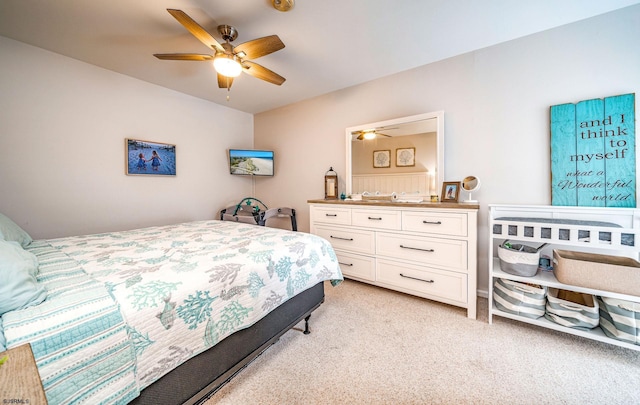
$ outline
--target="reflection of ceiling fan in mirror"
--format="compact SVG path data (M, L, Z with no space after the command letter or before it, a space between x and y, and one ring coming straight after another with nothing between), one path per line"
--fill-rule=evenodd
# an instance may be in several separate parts
M392 135L385 134L381 132L380 133L378 129L368 129L366 130L352 131L352 135L357 137L354 139L361 140L365 140L363 139L370 140L375 138L378 136L391 137ZM389 130L396 129L398 128L381 128L381 130Z
M158 58L164 60L195 61L208 61L213 60L213 64L216 71L219 87L230 89L233 82L233 78L239 76L242 71L262 80L278 85L284 84L285 78L251 60L270 54L284 48L284 44L277 35L272 35L253 40L234 46L230 43L237 38L238 32L233 26L225 25L218 26L218 31L225 42L221 44L201 26L181 10L169 9L167 11L191 33L204 44L215 51L215 55L203 54L180 53L166 54L153 54Z

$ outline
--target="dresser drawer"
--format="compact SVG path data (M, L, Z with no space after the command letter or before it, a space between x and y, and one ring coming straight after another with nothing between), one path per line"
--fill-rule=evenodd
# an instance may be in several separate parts
M375 239L373 231L351 229L351 228L332 227L330 226L319 225L315 227L315 233L329 241L335 249L339 249L362 253L375 254Z
M399 211L379 210L362 210L354 209L352 212L352 225L355 226L366 227L374 229L393 230L401 230L401 214Z
M375 281L375 258L368 256L364 256L336 250L335 252L339 262L341 270L344 276L370 281Z
M406 211L402 213L402 230L418 232L424 232L433 234L459 236L467 236L467 225L468 219L466 214L456 213Z
M312 207L311 214L311 221L318 223L328 223L344 225L351 225L351 210L347 208L336 208Z
M415 261L429 265L434 265L446 267L459 271L467 271L467 242L460 240L452 240L418 236L411 236L393 233L378 232L376 235L376 254L384 256Z
M467 276L464 274L429 268L381 259L377 259L376 275L377 283L387 285L415 295L426 295L436 297L461 303L466 303L467 299Z

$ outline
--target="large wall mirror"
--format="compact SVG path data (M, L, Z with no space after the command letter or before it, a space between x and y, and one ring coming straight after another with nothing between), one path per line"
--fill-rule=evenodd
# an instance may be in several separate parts
M444 179L444 111L439 111L350 127L346 129L346 195L362 194L363 192L386 194L396 193L428 199L428 196L440 193L440 187Z

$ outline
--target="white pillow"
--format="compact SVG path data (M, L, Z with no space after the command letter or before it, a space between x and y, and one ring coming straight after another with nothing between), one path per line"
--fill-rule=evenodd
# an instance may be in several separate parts
M0 239L7 241L14 241L20 243L22 247L26 247L32 242L32 238L27 233L8 217L0 213Z
M9 242L0 239L0 316L9 311L20 309L39 304L46 298L47 293L44 287L37 282L36 277L38 269L38 261L35 255L24 250L19 243L13 241Z

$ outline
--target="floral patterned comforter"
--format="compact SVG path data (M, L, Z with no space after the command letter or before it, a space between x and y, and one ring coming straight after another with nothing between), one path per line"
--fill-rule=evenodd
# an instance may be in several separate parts
M136 358L136 379L141 390L174 368L238 330L249 327L286 300L322 281L329 280L335 285L343 279L334 251L326 240L310 234L238 223L211 220L148 228L129 231L47 240L49 244L75 259L90 276L102 283L116 300L125 319L129 337L133 342Z

